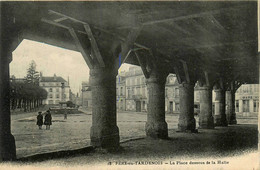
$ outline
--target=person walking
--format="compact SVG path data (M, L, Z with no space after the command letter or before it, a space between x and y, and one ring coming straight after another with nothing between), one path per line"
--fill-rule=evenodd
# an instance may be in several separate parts
M65 108L64 115L64 119L67 119L67 108Z
M47 114L45 116L44 125L46 125L46 130L50 130L50 125L52 125L52 117L50 111L51 110L47 110Z
M38 112L37 119L37 123L36 124L38 125L39 129L42 129L43 121L43 115L41 113L43 112Z

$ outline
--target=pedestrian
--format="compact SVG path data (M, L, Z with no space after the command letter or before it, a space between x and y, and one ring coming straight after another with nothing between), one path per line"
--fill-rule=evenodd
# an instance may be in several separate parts
M36 124L38 125L39 129L42 129L43 121L43 115L41 113L43 112L38 112L37 119L37 123Z
M50 125L52 125L52 117L50 111L51 110L47 110L47 114L45 116L44 125L46 125L46 130L50 130Z
M64 115L64 119L67 119L67 108L65 108Z

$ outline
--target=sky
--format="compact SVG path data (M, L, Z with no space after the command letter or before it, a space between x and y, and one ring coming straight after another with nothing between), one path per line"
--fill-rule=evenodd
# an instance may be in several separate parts
M14 75L17 78L23 78L25 77L30 64L33 59L36 63L36 71L42 72L43 76L52 76L55 74L62 77L67 81L69 76L71 90L75 94L80 91L82 81L89 81L89 69L81 53L50 45L33 41L27 40L23 40L21 44L13 51L13 59L10 65L10 75ZM130 66L129 64L124 64L120 67L120 71L128 70Z

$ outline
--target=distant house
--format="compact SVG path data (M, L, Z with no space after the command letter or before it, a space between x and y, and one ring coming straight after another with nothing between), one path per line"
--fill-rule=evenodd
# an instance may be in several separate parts
M91 109L92 107L92 95L91 88L89 84L89 83L84 81L83 83L82 81L82 91L81 89L82 93L81 92L82 107L84 107L86 109Z
M60 101L61 102L65 102L70 100L70 89L69 82L68 82L63 78L59 76L55 76L57 75L55 73L53 77L43 77L42 74L40 74L39 85L47 91L48 93L47 100L46 98L43 102L43 104L54 105L58 105Z

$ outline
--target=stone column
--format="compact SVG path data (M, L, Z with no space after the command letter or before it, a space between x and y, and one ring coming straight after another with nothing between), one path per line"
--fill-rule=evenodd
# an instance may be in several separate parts
M184 82L179 85L180 104L180 111L178 127L179 131L184 131L189 130L194 131L196 126L196 122L194 116L194 84L191 84Z
M0 28L0 79L0 161L11 160L15 160L16 158L16 151L15 140L12 134L11 133L10 121L11 123L10 114L10 83L9 76L10 78L9 71L9 63L12 56L12 53L10 49L11 40L11 32L9 32L7 26L9 22L8 19L11 19L3 14L7 8L5 7L4 9L3 4L0 3L0 17L1 21Z
M231 91L231 111L229 119L229 124L237 124L236 116L235 107L235 91Z
M219 89L215 89L217 90L214 90L216 94L215 103L215 111L214 120L215 126L226 126L228 125L227 122L225 111L225 90Z
M166 76L163 75L158 73L152 72L150 76L146 81L147 82L148 94L148 101L149 99L147 106L148 107L147 120L145 127L147 137L148 136L154 138L161 138L163 139L168 138L168 128L167 124L165 120L165 88Z
M200 106L199 123L199 127L205 129L213 129L214 127L214 119L212 115L212 88L208 86L205 85L199 88L200 92Z
M225 95L226 95L226 115L228 123L229 123L231 114L232 114L232 108L231 104L232 106L232 101L231 92L232 91L228 90Z
M6 52L4 48L1 48L0 63L0 69L1 67L0 76L0 160L15 160L16 158L16 151L15 140L12 134L11 135L10 124L11 121L10 116L10 96L9 92L10 88L9 71L9 58L11 54L12 53Z
M94 68L90 70L90 79L92 95L92 124L90 138L91 136L91 143L93 146L100 147L106 149L115 148L119 147L119 130L117 126L116 109L116 79L117 71L116 67L114 68L104 67L106 68Z

